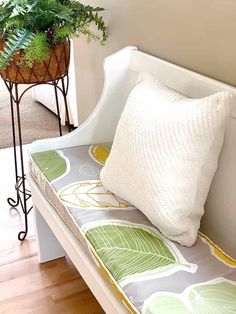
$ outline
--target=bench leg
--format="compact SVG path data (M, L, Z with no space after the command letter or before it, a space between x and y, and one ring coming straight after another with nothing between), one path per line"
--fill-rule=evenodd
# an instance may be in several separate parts
M35 224L36 230L36 234L38 246L38 250L39 262L43 263L60 258L65 256L65 252L61 245L58 241L48 225L40 213L35 207L34 209Z

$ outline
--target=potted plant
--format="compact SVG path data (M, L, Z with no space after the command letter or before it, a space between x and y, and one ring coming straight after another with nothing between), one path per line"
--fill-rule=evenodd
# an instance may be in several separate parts
M107 30L101 12L105 9L98 7L94 7L86 5L74 0L4 0L0 2L0 31L1 35L0 44L0 74L6 80L17 83L37 83L55 80L67 74L68 70L70 54L70 38L83 35L90 40L98 40L103 44L107 38Z

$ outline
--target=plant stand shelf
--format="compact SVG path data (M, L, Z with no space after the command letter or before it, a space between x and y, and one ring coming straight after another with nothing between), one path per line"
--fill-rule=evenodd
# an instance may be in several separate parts
M16 198L9 197L7 200L9 205L13 208L21 207L24 217L24 229L18 233L18 238L21 242L26 238L28 231L28 216L33 206L28 206L28 202L31 197L31 192L26 186L26 179L24 165L23 149L22 134L21 122L20 105L23 97L26 92L35 86L45 84L54 86L55 97L58 120L59 133L62 137L62 131L60 113L60 108L59 103L58 92L62 93L64 101L66 115L66 119L69 133L71 130L69 116L68 106L67 102L67 98L69 83L69 78L68 73L58 79L53 81L42 82L33 84L20 94L19 93L19 83L13 82L3 79L9 93L10 97L11 116L13 144L14 156L15 178L15 182ZM14 110L16 107L16 125L15 122L15 114Z

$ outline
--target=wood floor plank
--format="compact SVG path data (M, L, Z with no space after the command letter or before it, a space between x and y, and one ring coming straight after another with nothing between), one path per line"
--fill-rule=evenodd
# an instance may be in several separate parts
M6 200L8 196L14 195L14 175L12 165L9 161L11 159L12 149L0 151L0 172L3 176L0 180L0 314L87 314L102 314L104 312L80 275L69 259L63 258L43 264L38 264L37 251L37 247L34 228L33 215L29 215L29 232L26 240L22 243L18 241L17 236L18 232L23 228L23 218L20 211L10 210Z
M6 301L0 302L0 313L41 313L64 313L103 313L99 305L89 290L84 282L81 277L79 277L69 282L65 282L64 284L59 284L55 285L22 295L18 296Z

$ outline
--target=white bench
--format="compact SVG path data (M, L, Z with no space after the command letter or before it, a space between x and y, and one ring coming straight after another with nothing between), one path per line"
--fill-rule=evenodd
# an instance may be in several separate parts
M29 154L39 152L83 145L87 145L99 143L112 142L119 119L129 93L135 84L139 72L147 72L154 75L166 85L192 98L200 98L222 90L229 90L236 93L235 88L167 62L139 51L134 47L127 47L105 59L104 66L105 75L104 88L99 102L90 117L75 131L60 138L36 141L29 147ZM103 278L96 266L91 260L84 248L45 198L34 181L29 174L28 178L31 184L37 230L39 253L39 259L41 263L58 258L67 254L70 258L106 313L126 313L127 309L115 295L108 284ZM214 178L206 205L206 213L202 222L202 230L229 254L236 259L236 249L235 245L236 233L236 195L235 191L236 181L236 121L232 115L228 125L219 164L219 168Z

